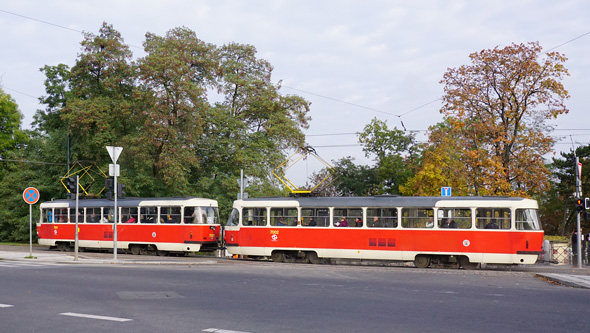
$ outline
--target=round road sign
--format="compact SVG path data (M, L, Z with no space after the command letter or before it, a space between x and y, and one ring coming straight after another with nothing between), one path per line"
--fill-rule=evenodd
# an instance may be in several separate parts
M24 190L23 194L23 198L25 202L31 205L36 203L39 199L39 192L36 188L32 187L29 187Z

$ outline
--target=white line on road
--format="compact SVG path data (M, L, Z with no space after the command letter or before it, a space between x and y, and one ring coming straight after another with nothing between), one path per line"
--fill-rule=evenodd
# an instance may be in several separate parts
M0 304L0 308L6 308L13 307L13 305L5 304Z
M206 329L202 330L202 332L206 332L221 333L249 333L247 332L240 331L228 330L213 328L208 328L210 329Z
M73 313L70 312L66 313L60 313L60 315L76 317L87 318L92 319L107 320L112 321L123 322L132 321L132 319L120 318L114 317L102 316L87 314Z

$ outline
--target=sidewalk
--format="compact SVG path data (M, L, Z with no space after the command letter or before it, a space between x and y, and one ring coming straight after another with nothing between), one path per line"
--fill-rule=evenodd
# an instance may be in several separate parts
M118 254L117 260L115 261L111 252L110 258L90 258L82 252L78 254L78 261L75 260L75 254L72 252L58 252L36 251L33 249L32 258L29 258L30 251L0 251L0 261L4 260L9 261L20 261L46 263L71 264L133 264L156 265L184 265L207 264L217 264L216 258L208 258L200 257L182 260L172 257L142 256L133 256L131 259L129 255Z

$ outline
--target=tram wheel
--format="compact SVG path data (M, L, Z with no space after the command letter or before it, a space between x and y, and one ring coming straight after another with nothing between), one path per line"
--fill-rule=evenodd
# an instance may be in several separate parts
M478 264L476 263L472 263L470 262L468 257L466 256L460 256L458 259L459 267L462 267L467 270L471 270L476 268Z
M62 252L67 252L69 249L69 245L66 243L58 243L57 246L58 250Z
M414 260L414 263L415 267L420 268L427 268L430 264L430 260L431 262L430 256L426 255L417 255Z
M322 261L318 256L316 252L307 252L307 257L308 261L312 264L321 264L322 262Z
M157 250L157 255L160 256L168 256L169 252L167 251L161 250Z
M135 255L139 255L141 251L141 249L140 245L130 245L130 249L132 254Z
M274 262L283 262L285 257L283 252L281 251L273 251L271 255L271 260Z

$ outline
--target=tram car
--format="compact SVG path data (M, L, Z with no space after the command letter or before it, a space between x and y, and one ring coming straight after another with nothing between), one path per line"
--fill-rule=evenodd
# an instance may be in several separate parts
M440 264L471 269L482 263L493 264L533 264L542 252L543 232L537 213L539 204L531 199L508 197L414 197L376 196L372 197L284 197L237 200L224 230L225 245L229 254L254 258L269 258L273 261L295 260L313 263L320 263L335 259L381 260L411 262L417 267L424 268Z
M217 200L192 197L180 198L122 198L117 200L117 238L116 243L118 249L128 250L133 254L151 254L166 255L170 253L185 254L190 252L213 251L219 247L221 225L220 227ZM36 225L39 244L57 248L63 251L69 250L74 246L76 218L78 225L78 243L80 248L103 249L114 249L115 216L114 201L104 199L83 199L78 201L78 209L76 213L76 200L57 200L41 203L40 208L40 220Z

